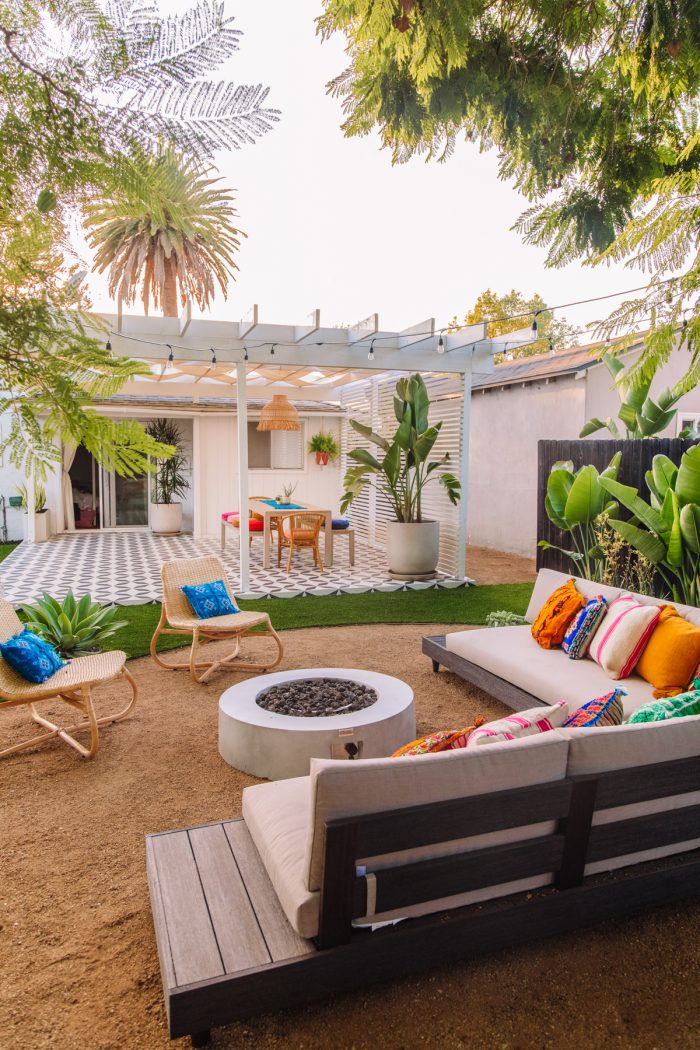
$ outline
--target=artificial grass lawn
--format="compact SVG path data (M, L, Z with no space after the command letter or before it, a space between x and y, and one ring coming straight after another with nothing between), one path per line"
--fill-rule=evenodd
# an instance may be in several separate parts
M434 589L321 597L275 598L240 601L241 609L268 612L273 625L279 631L298 628L378 623L431 623L477 625L484 624L487 614L494 610L506 610L521 614L525 612L533 587L531 582L448 589ZM130 658L148 654L151 637L160 616L160 603L120 607L120 616L130 624L116 635L110 647L122 649ZM176 636L166 636L159 640L159 649L174 648L187 644L187 640Z

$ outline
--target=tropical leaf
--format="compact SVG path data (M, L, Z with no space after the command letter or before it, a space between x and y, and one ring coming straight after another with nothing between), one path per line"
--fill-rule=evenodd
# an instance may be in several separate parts
M636 549L654 565L662 564L666 555L666 545L654 534L629 522L620 520L610 521L611 527L628 543Z
M700 445L695 445L683 454L674 487L680 506L691 503L700 504Z

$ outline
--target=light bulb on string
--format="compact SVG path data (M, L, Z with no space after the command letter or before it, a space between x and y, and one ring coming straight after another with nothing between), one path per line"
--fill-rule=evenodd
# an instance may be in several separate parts
M375 357L374 350L374 344L375 340L373 339L372 339L370 347L368 354L368 360L373 361Z
M541 311L537 310L534 315L532 323L531 328L534 333L538 333L538 323L537 318L540 312Z
M105 349L109 352L113 351L112 350L112 346L110 338L108 337L105 345Z
M243 360L247 362L249 359L247 347L244 347L244 356Z
M210 351L212 356L211 360L211 364L214 365L217 363L217 360L214 348L212 347L211 346Z
M276 344L272 342L271 346L270 355L271 357L274 356L275 352L275 348Z
M444 354L445 350L445 346L443 336L441 332L440 334L437 347L437 354Z
M174 356L172 347L170 344L166 344L169 351L169 353L164 371L164 373L172 373L174 370Z

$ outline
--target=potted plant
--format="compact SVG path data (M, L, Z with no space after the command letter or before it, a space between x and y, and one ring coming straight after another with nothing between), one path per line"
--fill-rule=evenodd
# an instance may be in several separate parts
M178 426L175 421L164 418L158 418L147 423L145 429L148 435L157 441L172 448L173 452L169 458L154 460L150 522L153 533L163 535L177 534L180 530L182 521L182 504L178 501L188 490L187 463Z
M42 485L35 484L34 491L35 527L35 542L45 542L49 537L49 518L46 505L46 491ZM28 503L28 491L26 485L19 485L16 489L20 501L19 505L25 513L23 532L26 540L28 533L27 511Z
M320 431L312 436L308 443L308 453L315 453L316 463L319 465L327 465L329 461L335 461L339 453L339 449L336 441L334 437L331 433Z
M275 496L277 503L281 505L287 505L291 502L291 498L296 488L296 484L290 484L283 486L282 495Z
M436 461L428 458L438 437L442 423L431 426L428 420L430 400L423 378L417 374L398 380L394 402L395 413L399 426L390 440L351 419L352 428L379 448L381 456L377 457L365 449L356 449L347 454L357 465L349 468L345 476L341 510L342 514L374 477L392 504L395 520L387 525L387 551L391 576L413 579L434 575L439 557L439 522L422 519L422 496L426 485L436 480L444 486L451 503L456 505L460 497L460 483L454 475L442 469L449 461L449 452Z

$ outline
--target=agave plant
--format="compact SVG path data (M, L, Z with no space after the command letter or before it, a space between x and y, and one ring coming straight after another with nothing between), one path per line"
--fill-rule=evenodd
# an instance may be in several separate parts
M604 552L598 542L595 529L597 520L604 514L611 518L616 517L619 508L615 500L610 500L603 484L604 479L617 479L622 452L617 452L601 475L593 465L584 466L574 473L572 462L555 463L548 478L545 502L546 513L554 525L571 536L575 549L560 548L543 539L537 545L544 549L555 549L571 558L583 577L600 582L603 570Z
M29 626L57 649L65 657L79 656L102 650L107 642L121 629L129 624L126 620L116 620L120 610L114 605L103 606L92 600L89 593L77 600L70 590L61 604L45 592L36 605L23 607Z
M684 453L679 467L663 454L655 456L645 478L650 494L650 502L646 502L635 487L623 485L612 478L600 479L604 489L634 515L630 521L610 521L615 531L651 562L667 585L674 600L690 605L698 605L700 596L698 577L700 570L700 445L696 445Z
M615 382L621 401L618 416L624 429L624 435L616 422L610 416L604 421L596 417L588 421L580 432L580 437L584 438L602 429L607 429L614 438L639 439L656 436L673 422L677 411L674 407L685 391L679 390L672 392L668 387L661 391L656 402L649 397L649 391L654 377L653 373L646 379L637 379L633 382L628 382L622 374L626 368L623 362L609 353L604 353L601 359Z

